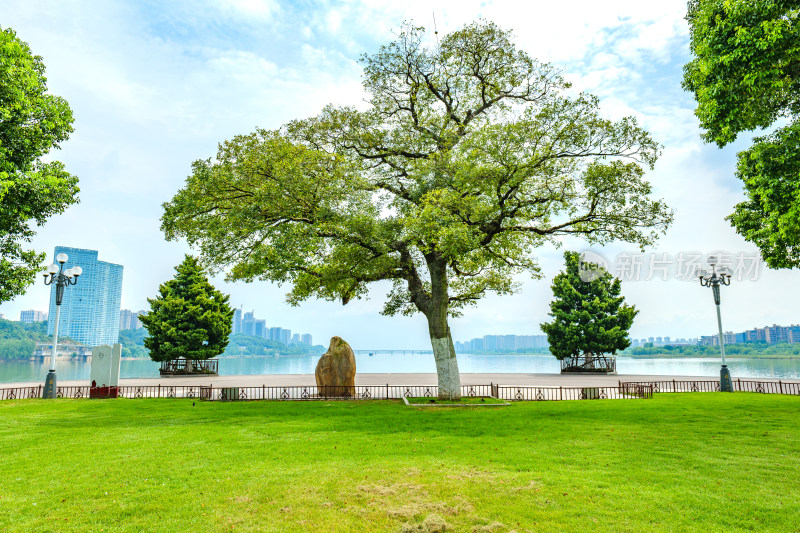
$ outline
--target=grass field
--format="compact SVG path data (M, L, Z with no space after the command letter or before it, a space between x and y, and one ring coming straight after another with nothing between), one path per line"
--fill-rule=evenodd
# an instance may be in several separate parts
M510 404L506 401L490 397L474 397L464 396L457 400L441 400L431 397L409 397L405 399L410 404L421 406L482 406L491 405L504 406Z
M189 400L29 400L0 402L0 531L571 531L800 530L800 398L776 395L695 393L658 395L652 400L614 400L518 403L498 409L418 409L393 401L355 402L193 402Z

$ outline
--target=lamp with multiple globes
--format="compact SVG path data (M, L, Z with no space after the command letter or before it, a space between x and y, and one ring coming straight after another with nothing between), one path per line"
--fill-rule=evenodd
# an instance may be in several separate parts
M43 273L45 285L50 285L55 284L56 288L56 315L54 325L53 347L51 361L51 366L46 378L44 387L43 398L51 399L55 399L57 395L55 365L57 353L57 344L60 313L60 308L63 298L65 287L69 285L76 285L78 277L83 273L81 266L76 266L63 270L64 263L68 260L67 254L61 253L57 255L56 259L59 264L52 263Z
M731 279L730 275L725 271L725 267L719 267L720 272L717 272L717 263L716 259L712 257L709 261L711 268L711 272L700 273L698 276L701 286L713 288L712 290L717 312L719 340L722 362L720 373L720 391L729 392L733 392L732 382L729 370L727 366L726 361L723 332L721 323L720 300L720 286L726 286L730 285Z

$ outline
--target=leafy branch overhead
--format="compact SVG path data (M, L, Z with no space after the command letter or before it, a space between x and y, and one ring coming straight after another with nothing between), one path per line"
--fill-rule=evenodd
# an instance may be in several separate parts
M328 106L317 117L291 122L279 130L260 130L222 143L215 159L196 161L185 187L166 205L162 228L170 239L183 237L201 250L203 261L216 268L231 267L229 279L278 281L292 284L289 300L296 303L310 296L346 301L366 295L368 283L386 278L397 284L385 309L386 313L432 310L431 268L434 263L447 272L447 307L449 312L481 298L488 291L507 293L513 291L512 275L524 270L539 275L534 249L563 235L580 234L592 242L623 240L646 246L667 227L672 215L662 202L648 199L652 187L643 179L644 169L653 167L660 148L632 117L615 122L600 117L597 98L584 94L571 99L562 94L568 85L553 67L536 61L510 43L510 34L489 23L477 22L445 37L438 48L425 47L423 28L407 27L396 41L363 58L365 87L371 95L369 110Z
M35 234L33 227L43 225L50 216L61 213L70 205L77 203L78 179L67 172L63 164L56 161L44 162L40 159L68 138L72 131L73 113L64 99L47 93L45 68L41 57L33 55L28 45L19 39L13 30L0 28L0 302L7 301L22 293L32 284L40 270L46 255L25 248Z
M736 176L743 181L747 200L737 205L728 219L741 235L758 246L767 264L773 268L788 268L800 266L800 153L798 149L800 101L800 5L796 2L765 0L690 0L687 17L690 26L693 60L685 66L683 87L695 94L698 105L695 113L705 131L703 138L722 147L734 141L741 132L781 125L770 134L754 138L752 147L739 153Z

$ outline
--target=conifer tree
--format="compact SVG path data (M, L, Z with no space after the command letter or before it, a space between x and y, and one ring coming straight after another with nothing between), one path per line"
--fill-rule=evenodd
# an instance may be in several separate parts
M622 283L600 266L589 263L581 263L580 254L568 251L564 254L566 269L555 277L552 286L555 299L550 303L552 322L541 324L541 329L547 334L551 353L560 360L585 356L588 365L607 352L613 354L629 346L628 332L638 311L635 307L624 304L624 297L620 295Z
M221 354L227 346L232 327L233 309L228 305L229 297L213 287L203 272L197 258L187 255L182 263L175 268L176 274L174 278L160 285L158 298L148 299L152 311L139 317L149 334L144 340L145 347L149 350L151 359L158 362L173 360L181 357L191 360L205 360Z

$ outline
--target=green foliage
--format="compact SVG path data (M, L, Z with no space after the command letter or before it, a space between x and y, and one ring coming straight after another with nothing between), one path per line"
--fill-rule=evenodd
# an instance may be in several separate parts
M36 341L28 339L4 339L0 341L0 358L5 359L28 359L32 356L35 349Z
M600 117L598 99L590 95L565 96L568 85L554 68L533 59L513 44L510 33L482 20L445 36L437 47L424 46L424 28L404 27L397 40L362 58L364 86L370 97L368 110L328 105L317 117L294 121L275 131L261 129L221 143L216 158L196 161L185 185L164 207L161 227L168 239L184 238L200 252L203 263L214 269L228 269L228 280L268 280L291 285L288 301L295 304L310 297L347 302L367 295L369 283L390 279L394 284L383 310L384 314L425 314L436 359L450 362L438 368L457 368L447 320L488 293L511 294L517 287L512 278L521 272L541 276L534 250L547 243L558 244L559 236L576 234L598 244L620 239L642 245L651 244L673 216L662 202L649 199L651 185L642 178L658 157L659 145L630 117L614 122Z
M148 334L143 340L145 346L150 352L150 357L155 361L168 361L181 357L193 360L202 360L211 358L223 353L227 345L232 326L233 309L228 305L229 297L214 288L205 276L197 259L187 255L182 263L175 268L176 276L159 287L159 296L148 300L152 311L139 317Z
M694 93L698 103L696 114L706 132L703 137L710 142L715 142L721 147L735 140L738 133L770 126L777 118L797 113L800 109L800 3L790 0L689 0L687 18L691 32L691 48L695 58L684 67L684 88Z
M643 347L630 347L624 350L620 355L631 356L664 357L718 357L720 353L719 346L672 345L654 346L650 343L646 343ZM771 345L761 342L756 343L725 344L726 355L733 357L741 356L749 358L793 358L800 355L800 345L781 344Z
M796 1L768 0L690 0L687 17L691 30L691 47L695 57L684 69L684 88L693 92L698 103L696 114L705 130L704 139L721 147L735 140L738 133L771 126L778 121L788 120L789 124L766 137L756 138L752 147L738 155L737 177L743 180L748 201L738 204L728 219L741 235L758 246L770 268L787 268L800 266L800 221L797 208L800 197L800 158L798 152L800 97L800 4Z
M68 173L60 161L44 162L40 159L68 138L72 130L72 113L65 99L46 93L45 67L40 56L34 56L26 43L20 40L12 29L0 29L0 301L7 301L22 293L32 283L40 270L46 255L22 248L35 235L31 225L43 225L50 216L61 213L71 204L77 203L78 179Z
M748 200L737 205L734 212L727 218L744 237L758 246L767 264L773 268L788 268L800 266L800 123L794 123L768 136L756 138L751 148L738 154L737 177L743 181Z
M124 358L144 358L150 355L144 345L144 340L147 335L147 330L141 328L132 330L120 330L118 340L121 345L121 356Z
M0 319L0 359L27 359L32 356L37 342L47 342L53 338L47 335L47 321L27 324L3 319Z
M624 297L620 295L621 282L599 266L581 262L580 254L573 252L564 252L566 270L555 277L552 286L555 299L550 303L552 322L541 324L541 330L547 334L551 353L559 359L581 355L598 355L609 352L613 354L630 346L628 332L638 311L632 306L624 305Z

